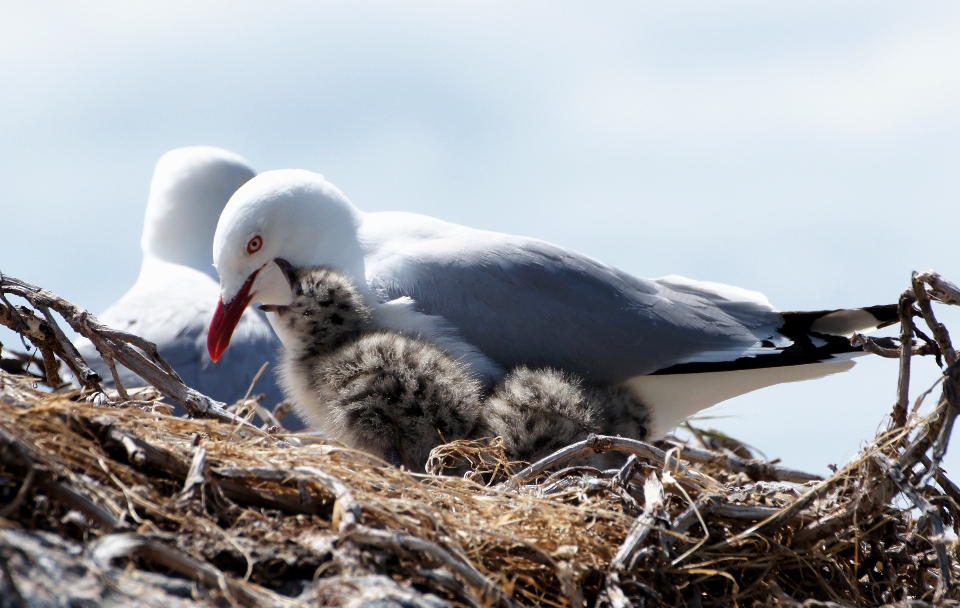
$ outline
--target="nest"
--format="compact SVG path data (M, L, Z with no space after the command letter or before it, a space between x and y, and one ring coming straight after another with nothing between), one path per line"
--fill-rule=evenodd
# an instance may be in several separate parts
M531 465L507 462L498 439L445 444L432 452L427 475L412 474L335 443L286 433L280 425L259 426L184 386L144 340L101 327L93 317L46 292L0 276L0 322L21 332L42 351L41 376L58 386L57 358L66 362L85 388L78 391L38 391L37 378L0 371L0 605L204 605L283 606L337 605L428 606L802 606L953 605L960 599L957 527L960 523L960 492L939 467L960 405L960 365L945 328L936 321L930 299L960 305L960 290L927 272L901 298L901 340L893 346L858 336L865 349L901 360L899 395L888 425L852 462L825 479L759 460L741 446L722 441L669 439L653 444L616 437L592 436ZM52 311L97 344L102 353L134 370L139 365L155 389L106 391L65 342ZM922 417L907 402L911 356L925 351L946 360L940 401ZM622 468L603 471L575 464L578 458L613 449L627 456ZM187 403L192 418L172 417L161 395ZM921 315L932 333L930 339L913 324ZM12 306L2 292L22 298L31 306ZM461 478L441 474L469 468Z

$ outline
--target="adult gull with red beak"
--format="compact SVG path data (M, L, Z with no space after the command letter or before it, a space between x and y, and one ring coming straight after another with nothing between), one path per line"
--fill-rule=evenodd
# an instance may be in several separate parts
M809 312L778 312L761 293L673 276L652 280L638 278L578 253L536 239L473 229L425 216L400 212L363 213L321 175L299 169L265 172L240 187L223 210L214 238L213 259L220 277L220 298L208 334L208 349L214 362L223 356L249 303L284 306L292 301L291 287L274 259L298 267L327 265L353 278L377 325L431 341L468 365L476 377L489 386L518 365L566 370L593 384L623 387L651 410L653 436L661 435L695 412L732 397L774 384L817 378L849 369L860 350L847 339L852 332L873 329L896 321L896 306ZM284 328L268 313L267 317L285 344Z

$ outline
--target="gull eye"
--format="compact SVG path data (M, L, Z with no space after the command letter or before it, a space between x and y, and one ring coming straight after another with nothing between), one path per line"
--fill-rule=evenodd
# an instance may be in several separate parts
M248 254L254 254L262 248L263 240L259 234L251 238L247 245L247 250Z

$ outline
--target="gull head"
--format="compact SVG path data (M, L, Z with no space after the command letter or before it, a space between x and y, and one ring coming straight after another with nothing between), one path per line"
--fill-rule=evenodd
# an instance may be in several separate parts
M170 150L157 161L151 184L141 241L141 246L145 256L176 264L187 266L213 276L213 269L210 265L210 247L221 212L232 195L245 183L255 176L255 172L243 158L233 152L210 146L194 146Z
M281 170L263 173L250 180L233 195L221 214L213 241L214 264L220 277L221 296L208 331L208 350L212 359L217 361L226 349L245 308L255 302L270 306L288 306L293 299L288 273L281 264L296 268L320 265L330 266L350 276L363 280L363 255L357 235L362 215L339 190L318 174L301 170Z

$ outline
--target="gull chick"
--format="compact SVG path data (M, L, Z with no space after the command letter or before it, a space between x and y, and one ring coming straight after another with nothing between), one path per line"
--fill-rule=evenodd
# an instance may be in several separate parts
M441 443L470 436L478 421L482 388L466 367L432 344L395 332L375 330L371 323L371 312L348 276L324 267L295 268L280 258L276 262L289 282L293 300L286 306L265 305L260 308L275 316L271 321L283 339L285 350L279 370L280 383L304 419L334 439L380 457L395 465L422 472L430 451Z
M559 449L588 437L591 433L617 435L642 440L648 436L651 421L648 408L622 388L590 385L572 374L548 368L536 369L520 366L513 370L497 385L485 404L482 425L476 434L502 437L508 457L514 460L533 462ZM587 459L589 463L605 467L615 465L620 458L612 453Z

